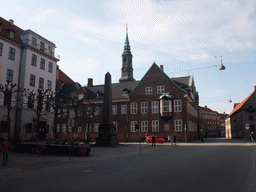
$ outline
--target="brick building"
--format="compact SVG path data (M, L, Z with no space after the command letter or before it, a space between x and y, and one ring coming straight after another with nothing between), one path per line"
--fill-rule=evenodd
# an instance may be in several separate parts
M203 135L207 135L207 137L219 137L221 136L221 132L219 128L219 122L220 118L218 112L212 110L206 106L204 107L199 107L200 131Z
M193 76L189 76L177 78L170 78L164 72L162 64L160 67L155 63L153 63L142 79L138 81L133 78L132 56L127 31L122 58L121 77L118 83L112 83L112 105L113 123L116 127L116 136L118 141L139 141L147 135L157 135L158 137L177 136L177 140L182 142L195 140L199 138L198 121L198 110L199 112L198 102L199 98L196 89ZM63 140L72 138L73 140L86 139L95 140L98 136L98 131L102 118L102 111L104 92L104 85L93 85L93 78L89 78L87 86L83 87L76 83L65 83L60 87L65 93L74 95L78 98L75 103L65 106L59 110L57 122L56 133L58 138ZM137 123L140 127L140 132L134 128Z

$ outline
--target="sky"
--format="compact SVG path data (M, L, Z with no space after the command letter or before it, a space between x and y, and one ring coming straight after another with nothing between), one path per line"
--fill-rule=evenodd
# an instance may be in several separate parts
M163 64L165 73L171 78L193 75L197 91L199 95L199 105L208 107L220 113L230 113L235 103L240 103L255 90L256 82L256 1L252 0L105 0L22 0L2 0L0 8L0 16L7 20L13 19L15 25L25 30L30 29L52 42L57 46L55 53L60 55L59 68L72 79L82 85L87 85L88 78L93 78L93 85L103 84L106 72L110 73L112 77L112 83L117 83L121 77L122 55L126 32L126 23L128 27L128 33L133 59L134 78L139 81L145 74L154 62L159 66ZM218 70L221 63L225 66L226 70Z

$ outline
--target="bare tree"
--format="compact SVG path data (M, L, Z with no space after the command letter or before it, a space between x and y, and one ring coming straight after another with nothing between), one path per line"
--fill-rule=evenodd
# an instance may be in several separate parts
M4 98L4 106L6 106L7 114L7 123L8 139L10 142L10 123L11 121L10 116L11 110L15 107L18 100L17 94L18 94L19 89L15 83L14 85L11 81L7 81L7 84L4 85L0 84L0 98Z

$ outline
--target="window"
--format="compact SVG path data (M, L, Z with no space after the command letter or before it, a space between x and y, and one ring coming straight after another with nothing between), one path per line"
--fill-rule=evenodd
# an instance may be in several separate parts
M72 126L69 126L68 132L72 132Z
M181 100L174 100L174 111L177 112L181 112L182 110Z
M9 57L8 58L14 61L15 59L15 48L14 50L11 46L9 49Z
M78 127L78 132L82 132L82 127Z
M174 124L175 122L175 131L182 131L182 120L175 120Z
M67 128L67 124L62 124L62 132L66 132Z
M159 121L157 120L153 120L152 123L152 132L159 132Z
M131 103L131 114L137 114L137 104L138 103L135 102Z
M44 87L44 79L40 77L39 78L39 88L43 89Z
M37 39L34 37L32 37L32 45L36 46L37 44Z
M50 112L51 110L51 105L50 101L46 101L45 106L45 111L46 111Z
M164 86L157 86L157 94L161 94L164 93Z
M7 72L6 81L13 82L13 70L7 69Z
M14 30L13 29L9 29L7 30L6 30L9 36L9 37L14 38Z
M141 132L148 132L148 121L142 121L141 124Z
M141 102L141 113L144 114L148 113L148 103L146 102Z
M50 92L52 88L52 81L48 80L47 83L47 88Z
M117 105L113 105L112 108L112 112L113 114L117 114Z
M113 123L116 129L115 130L116 133L118 130L118 122L117 121L113 121Z
M152 113L158 113L159 111L159 102L157 101L152 101L151 103Z
M41 58L40 69L46 70L45 69L45 59Z
M40 50L44 52L45 48L45 43L41 42L40 45Z
M91 132L91 125L92 124L88 123L86 125L86 132Z
M136 128L135 130L135 126L137 123L137 121L131 121L131 132L137 132Z
M95 123L94 126L94 132L99 132L99 127L100 123Z
M35 86L35 75L32 75L31 73L30 78L30 86Z
M255 111L252 105L249 105L247 109L247 111L249 114L249 121L254 121L254 113Z
M168 100L162 100L162 112L169 112L168 105L169 104Z
M61 109L58 109L57 112L57 117L61 117Z
M127 105L121 105L121 114L127 114Z
M59 124L57 124L57 127L56 132L60 132L60 129L61 125Z
M63 113L62 117L67 117L68 112L67 108L63 108Z
M32 56L31 65L36 66L37 62L37 55L32 54Z
M152 92L152 87L146 87L145 90L145 94L148 95L152 95L153 91Z
M95 115L100 115L100 107L95 107Z
M27 107L31 109L35 108L34 107L34 94L29 94L28 98L28 102Z
M53 69L53 63L51 62L49 62L48 68L48 72L52 73Z
M48 46L48 51L51 55L53 52L52 51L52 47L50 46Z
M4 44L0 43L0 56L2 56L3 45Z

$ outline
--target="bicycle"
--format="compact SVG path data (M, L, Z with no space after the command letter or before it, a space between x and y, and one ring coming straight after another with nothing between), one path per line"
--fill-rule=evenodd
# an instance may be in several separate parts
M21 150L21 154L24 156L26 156L31 150L31 148L27 146L23 146Z
M33 156L36 156L42 153L42 152L46 147L46 145L41 145L43 146L37 146L32 149L32 152Z

